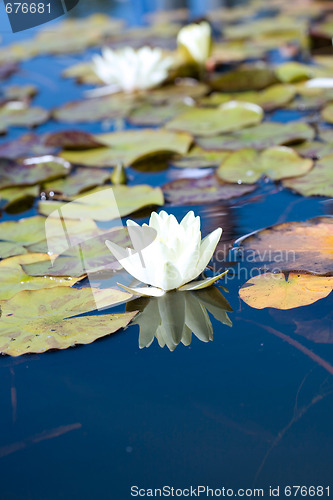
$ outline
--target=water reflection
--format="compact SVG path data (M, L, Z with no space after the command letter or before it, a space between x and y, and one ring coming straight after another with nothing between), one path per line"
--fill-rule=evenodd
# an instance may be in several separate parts
M228 302L217 287L212 286L210 288L193 292L179 292L175 291L169 292L161 297L146 298L142 297L128 303L125 311L139 310L138 314L132 324L138 324L140 329L139 336L139 348L149 347L156 337L160 347L167 346L171 352L182 342L186 347L192 343L192 332L201 342L207 342L213 340L213 329L208 312L212 314L217 321L231 327L232 323L226 313L233 310Z

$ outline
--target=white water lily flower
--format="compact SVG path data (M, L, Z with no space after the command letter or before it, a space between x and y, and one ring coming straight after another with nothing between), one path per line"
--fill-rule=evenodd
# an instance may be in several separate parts
M221 277L224 273L216 277L194 282L192 281L202 273L210 260L221 236L222 229L218 228L201 241L200 218L190 211L179 224L173 215L168 215L164 210L158 214L153 212L150 218L149 225L145 224L141 226L130 220L126 223L134 246L134 250L122 248L110 241L106 241L107 246L126 271L138 280L151 287L130 288L124 287L134 295L153 296L161 296L167 291L178 289L181 291L202 289L209 286ZM155 238L151 239L152 229L157 232ZM131 235L131 228L135 234L135 239Z
M212 35L211 28L208 22L203 21L199 24L191 24L184 27L179 31L177 38L178 47L181 53L188 62L195 63L201 66L204 65L211 53L212 45Z
M110 92L115 91L133 92L137 90L141 90L150 89L157 86L167 79L169 70L173 64L173 58L169 56L166 57L161 49L145 46L137 50L130 47L126 47L118 50L114 50L107 48L102 48L102 55L95 55L93 58L93 69L97 76L107 85Z
M333 78L314 78L305 82L305 87L310 88L326 89L330 89L333 88Z

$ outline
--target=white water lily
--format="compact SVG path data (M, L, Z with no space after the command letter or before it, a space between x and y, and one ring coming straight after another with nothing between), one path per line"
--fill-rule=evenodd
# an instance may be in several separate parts
M191 344L192 338L192 332L201 342L208 342L213 340L213 327L208 312L212 314L216 320L228 326L233 326L227 313L233 311L229 303L215 286L208 289L195 292L188 292L184 293L170 292L161 297L145 298L140 298L127 303L125 311L140 311L131 324L138 324L140 329L139 338L139 348L150 347L155 337L161 347L167 346L172 352L180 342L187 346Z
M200 218L190 211L179 224L173 215L169 215L163 210L159 214L152 212L148 226L146 223L141 226L130 220L126 222L135 249L125 249L108 240L106 244L115 257L130 275L149 286L136 288L123 287L135 295L152 296L160 296L168 291L177 289L181 291L190 290L198 290L209 286L226 273L215 277L193 282L205 269L212 256L221 236L222 229L218 228L201 241ZM151 237L153 230L155 238Z
M211 53L212 47L212 35L211 28L208 22L203 21L199 24L191 24L184 27L179 31L177 38L178 47L180 52L186 61L202 66L204 65Z
M333 88L333 78L314 78L305 82L305 87L310 88L325 89L329 89Z
M173 64L173 58L169 56L165 56L161 49L145 46L137 50L130 47L125 47L121 49L115 50L106 47L102 49L102 55L95 55L93 58L93 69L96 74L108 87L104 89L98 89L95 91L91 91L91 93L102 95L104 93L122 91L130 93L139 90L150 89L157 86L167 79L170 68Z

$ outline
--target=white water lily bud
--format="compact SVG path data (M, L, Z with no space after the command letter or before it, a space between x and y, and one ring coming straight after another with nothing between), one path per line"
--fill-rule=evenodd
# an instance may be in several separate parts
M174 62L172 56L166 56L160 48L151 48L146 46L136 50L130 47L126 47L118 50L112 50L109 48L102 49L102 55L95 55L93 58L93 69L96 74L110 89L110 93L117 91L131 92L148 89L156 87L166 80L170 69Z
M203 66L211 54L212 46L212 35L211 28L208 22L203 21L199 24L191 24L184 27L180 30L177 37L178 49L185 60L190 63L194 63L200 66Z
M222 229L218 228L201 241L200 218L190 211L179 224L173 215L168 215L164 210L158 214L153 212L150 218L149 225L145 224L142 227L130 220L126 221L129 229L134 226L142 231L144 240L144 231L153 228L156 232L156 238L147 246L136 247L133 241L134 250L129 249L125 250L111 241L105 241L108 248L128 273L138 280L151 286L131 289L125 287L135 295L160 296L165 292L176 289L185 290L196 290L209 286L221 276L200 281L191 282L203 272L211 258L221 236Z

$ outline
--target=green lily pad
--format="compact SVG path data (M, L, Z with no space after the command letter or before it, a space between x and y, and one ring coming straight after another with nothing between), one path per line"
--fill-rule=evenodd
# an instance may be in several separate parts
M243 251L243 257L247 262L258 263L261 268L265 265L268 271L276 272L289 271L301 271L319 275L333 275L333 255L332 251L333 231L333 218L327 217L320 217L301 222L290 222L273 226L242 238L239 242Z
M149 102L153 104L161 104L166 103L170 104L177 103L183 103L190 99L195 100L200 98L207 94L209 90L209 86L204 83L193 80L180 79L176 84L162 86L162 87L150 90L146 97Z
M286 179L283 183L284 186L293 190L304 196L322 196L333 197L333 173L332 169L333 161L333 154L330 154L321 158L310 172L299 178Z
M181 102L175 102L170 104L164 105L159 105L146 103L132 111L128 118L130 122L136 125L162 125L166 122L172 119L176 116L188 110L189 106Z
M324 107L324 108L321 113L321 116L323 120L329 123L333 123L333 103L331 103Z
M312 78L315 74L314 67L304 64L297 62L292 61L288 62L282 64L275 68L275 73L277 77L281 82L288 83L296 82L302 80Z
M23 104L14 102L16 103L8 103L0 107L0 133L6 133L8 128L12 126L19 127L33 127L43 123L48 120L49 115L48 111L40 107L27 107Z
M126 326L137 312L118 314L114 314L74 317L96 309L95 297L109 305L128 299L130 295L126 293L111 289L100 290L87 288L79 289L60 286L43 290L23 291L8 300L0 302L2 314L0 321L0 351L4 354L8 354L12 356L17 356L28 353L40 353L52 349L64 349L79 344L88 344L99 338L114 332Z
M263 117L263 110L258 106L251 103L232 101L222 105L217 109L192 108L167 123L166 129L185 131L197 136L209 136L221 133L229 132L260 123Z
M266 122L256 126L248 128L228 134L217 136L216 137L198 138L197 143L205 149L227 150L232 151L238 150L244 148L254 148L259 150L279 145L286 145L313 139L315 135L314 129L305 123L294 122L290 123L284 123Z
M25 85L11 85L3 89L3 94L5 99L8 100L25 100L29 99L33 97L37 94L37 87L33 85L29 84Z
M179 179L170 182L162 186L163 191L167 200L174 205L186 205L197 204L214 203L220 201L242 196L251 192L257 187L253 185L222 184L218 181L215 175L211 175L200 179L195 178L193 179L189 178Z
M293 85L281 84L275 84L261 91L255 91L241 92L232 94L216 92L207 97L205 97L198 102L205 106L217 106L234 99L238 101L253 103L261 107L266 111L271 111L275 109L283 107L292 101L296 94L296 89Z
M20 265L14 266L12 265L8 267L0 266L0 273L1 286L0 293L0 300L5 300L11 298L17 293L23 290L33 290L51 288L57 286L73 286L78 280L78 278L66 277L59 278L47 276L39 277L33 277L26 274Z
M91 150L82 151L64 151L60 156L72 163L77 164L94 167L104 167L115 166L120 162L125 166L127 166L151 156L166 153L170 153L186 154L193 140L192 136L184 132L175 132L167 130L144 129L140 130L131 130L123 132L117 132L98 135L94 137L105 146Z
M28 251L22 246L14 242L0 241L0 259L5 259L12 256L23 254Z
M98 85L103 83L99 77L95 73L93 65L91 62L80 62L68 67L62 72L62 76L66 78L73 78L79 83Z
M44 157L36 158L19 163L6 158L0 159L0 170L1 174L0 185L0 189L10 187L21 185L33 185L40 182L65 176L69 174L70 168L69 163L57 157L48 156Z
M50 181L43 185L43 189L49 192L51 191L56 193L60 193L69 197L80 193L88 189L105 183L110 177L110 173L102 169L90 168L84 167L86 168L77 168L68 178Z
M21 187L17 187L0 189L0 208L5 209L12 208L20 203L32 203L35 198L39 195L39 186L31 186L25 187L19 186Z
M236 70L230 71L212 79L210 83L213 89L225 92L239 92L251 90L261 90L277 82L277 79L272 69L267 66L243 66Z
M29 250L36 251L36 249L32 250L30 246L43 241L43 249L37 251L48 252L47 245L45 245L46 233L46 223L47 225L47 235L49 239L53 238L58 241L57 250L58 252L62 251L62 245L59 237L64 238L64 223L67 231L70 233L70 241L75 235L79 235L83 239L86 237L98 234L98 229L95 223L90 217L78 222L76 219L65 219L61 220L56 218L51 218L47 220L42 216L25 217L17 221L5 221L0 224L0 234L2 240L20 245L25 247L29 247ZM69 245L67 242L65 248Z
M121 117L125 117L129 114L133 107L133 98L130 96L124 96L121 98L117 95L109 95L105 96L77 101L67 103L53 111L53 118L58 121L68 123L81 123L94 122L106 119L113 119Z
M201 148L196 146L197 147L192 148L189 153L179 158L170 160L170 163L174 166L178 168L197 168L218 167L225 159L230 153L221 151L206 151Z
M306 174L313 167L313 161L308 158L301 158L293 149L283 146L278 146L267 149L261 152L251 149L244 149L230 154L224 161L217 170L217 174L219 178L226 182L243 183L251 184L257 181L264 175L269 177L274 180L279 180L288 177L293 177Z
M130 214L146 206L163 205L164 201L163 194L160 188L153 188L148 185L140 185L132 186L116 185L109 188L100 187L85 193L80 197L67 197L71 203L68 213L72 219L91 218L98 221L108 221L118 217L122 217ZM66 203L59 201L46 200L48 201L40 201L38 205L38 209L40 213L47 216L64 207ZM115 198L117 206L115 211L110 198L111 190Z
M89 273L112 271L121 269L122 267L104 243L107 239L111 240L115 243L123 248L131 246L131 240L127 230L123 228L111 231L100 231L98 235L90 234L86 234L84 239L81 237L77 238L71 234L71 246L65 245L65 241L59 244L62 244L61 253L53 260L44 258L45 254L37 254L36 260L23 262L22 266L25 272L31 276L63 276L82 277ZM44 241L29 248L32 251L46 251ZM55 242L55 248L57 251L57 242ZM42 258L37 257L41 255Z
M294 147L295 150L302 156L314 159L318 159L322 157L333 153L333 143L326 143L318 141L307 141L303 143Z

